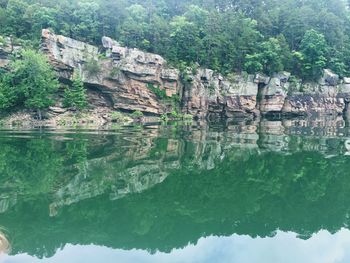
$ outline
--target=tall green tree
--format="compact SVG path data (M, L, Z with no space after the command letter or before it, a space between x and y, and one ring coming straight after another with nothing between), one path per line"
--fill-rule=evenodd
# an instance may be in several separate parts
M289 62L291 62L292 54L290 51L285 39L282 35L277 38L271 38L260 45L258 53L251 55L249 53L246 57L245 68L248 72L253 73L261 71L269 75L285 70Z
M300 49L300 55L301 53L300 61L302 70L301 74L304 78L316 80L322 73L322 69L325 68L327 60L326 55L327 55L328 47L324 35L314 30L308 30L305 34L301 42Z
M86 108L88 106L87 99L86 88L85 90L83 82L79 76L74 76L73 78L71 87L67 87L64 94L64 99L63 103L64 107L71 107L75 109L76 110L82 110Z
M2 104L0 107L4 108L8 108L12 106L25 106L26 108L38 110L37 111L39 119L42 119L42 110L45 109L54 104L53 97L59 86L57 78L46 57L41 53L31 50L23 50L19 58L14 59L9 65L9 72L5 73L3 77L0 92L0 96Z

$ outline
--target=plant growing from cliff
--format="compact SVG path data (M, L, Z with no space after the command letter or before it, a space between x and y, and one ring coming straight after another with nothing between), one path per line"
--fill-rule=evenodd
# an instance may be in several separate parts
M19 58L14 58L9 65L9 72L5 73L2 79L2 83L0 89L0 102L2 108L8 108L14 106L23 106L32 109L36 109L38 114L39 119L42 119L42 110L54 104L53 97L54 93L58 90L59 84L54 72L45 56L38 52L30 50L25 50L20 53L21 57Z
M73 77L73 78L71 87L67 87L65 90L64 95L63 106L67 108L71 107L75 109L76 110L81 110L85 109L88 105L87 98L86 90L84 86L83 82L80 77L76 76Z
M159 86L155 87L152 83L147 83L147 88L153 92L159 99L167 99L168 97L166 93L165 89L160 89L160 87Z
M134 111L131 115L131 117L135 119L139 119L143 117L144 115L141 111L137 110L138 111Z
M208 88L210 95L216 94L215 93L215 85L212 83L211 82L208 86Z
M111 119L111 121L115 123L120 122L124 122L128 120L129 119L120 112L114 111L116 112L112 112L110 115Z
M177 111L173 110L170 114L173 119L177 119L181 116L180 115Z
M193 116L190 114L184 114L180 117L182 117L182 119L186 121L193 120Z
M169 119L166 113L165 113L161 115L160 118L163 122L167 122Z
M294 92L300 92L301 90L300 91L301 87L301 84L299 80L293 75L291 75L288 81L289 82L288 95L294 94L292 93Z
M121 69L118 67L113 67L109 74L109 77L113 78L118 77L121 72Z
M101 72L101 68L98 61L92 58L88 60L87 61L84 66L84 67L87 72L89 77L97 77Z
M173 94L171 97L172 102L175 104L179 103L180 101L180 96L177 94Z
M3 78L1 81L0 79L0 108L1 110L5 110L13 106L13 103L15 99L14 89L10 88L10 86L6 84L6 83Z
M4 45L5 44L5 40L1 35L0 37L0 45Z

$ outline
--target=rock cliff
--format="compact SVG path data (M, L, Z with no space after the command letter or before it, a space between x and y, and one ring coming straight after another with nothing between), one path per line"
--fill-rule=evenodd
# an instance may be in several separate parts
M118 43L107 37L103 37L103 51L100 52L98 48L63 36L58 36L52 33L48 30L43 30L42 35L42 51L47 54L52 64L55 68L62 80L70 80L74 71L79 71L85 85L96 88L102 92L110 103L112 107L119 110L134 111L138 110L146 113L159 115L172 110L172 101L181 89L178 70L167 67L166 62L161 56L153 54L142 52L136 49L132 49L120 47ZM155 92L163 90L166 91L162 98Z
M266 76L262 74L250 75L242 73L232 73L225 77L209 69L199 68L189 68L181 72L170 66L161 56L121 46L118 42L108 37L102 37L101 47L93 46L70 38L55 34L45 28L42 32L42 41L41 50L47 55L62 82L69 82L74 72L80 74L84 82L90 91L90 103L97 107L107 107L113 110L119 110L127 112L141 111L147 115L156 116L174 111L190 114L194 117L200 119L216 120L220 118L247 118L252 119L260 116L273 114L294 116L305 115L340 115L349 116L350 88L350 78L342 78L326 69L318 82L304 82L296 78L287 72L276 73L272 76ZM8 57L16 48L11 43L10 39L5 39L4 43L0 45L0 67L5 67L9 61Z

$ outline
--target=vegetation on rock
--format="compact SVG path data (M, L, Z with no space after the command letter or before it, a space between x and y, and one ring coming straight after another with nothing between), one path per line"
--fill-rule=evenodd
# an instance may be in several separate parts
M135 119L139 119L143 117L144 115L142 112L137 110L138 111L134 111L131 115L131 117Z

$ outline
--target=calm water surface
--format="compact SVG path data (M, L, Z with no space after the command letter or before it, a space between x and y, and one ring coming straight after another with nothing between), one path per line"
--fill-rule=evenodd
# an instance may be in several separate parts
M274 121L267 121L257 124L246 125L186 126L168 126L128 127L116 129L95 131L91 130L6 130L0 131L0 223L13 246L9 256L2 256L0 262L201 262L313 262L321 263L350 262L350 131L340 123L289 123Z

